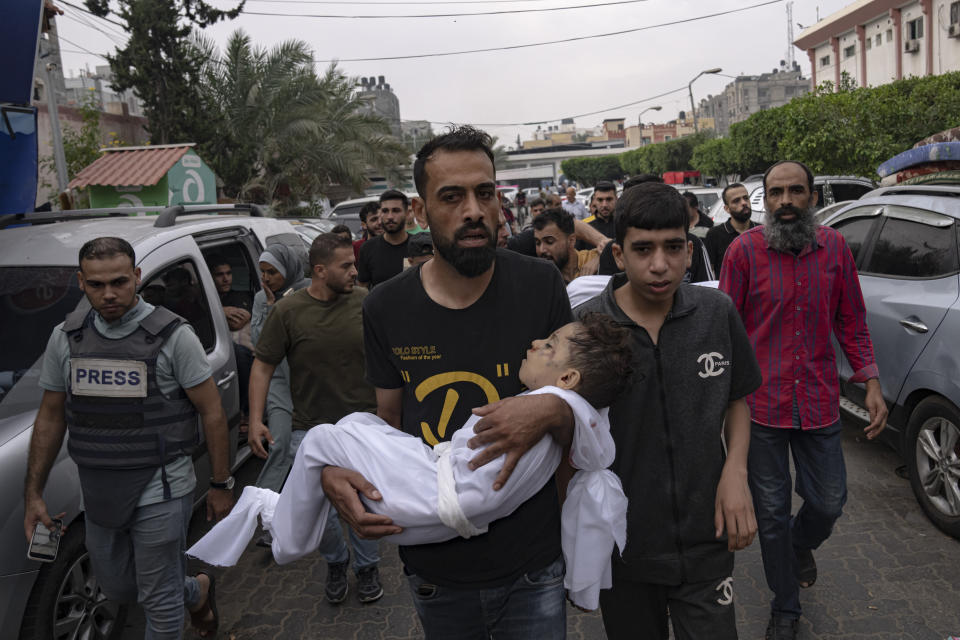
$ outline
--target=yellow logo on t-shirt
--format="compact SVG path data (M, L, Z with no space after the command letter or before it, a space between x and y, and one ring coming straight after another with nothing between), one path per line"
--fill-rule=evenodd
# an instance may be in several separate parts
M419 402L423 402L426 397L436 390L462 382L467 382L475 384L483 391L489 404L500 400L499 394L495 386L485 377L476 373L461 371L453 371L434 375L420 383L415 390L415 396ZM455 389L447 389L437 428L437 433L440 437L435 436L429 424L423 420L420 424L423 437L426 442L432 446L438 443L445 435L451 417L461 396Z

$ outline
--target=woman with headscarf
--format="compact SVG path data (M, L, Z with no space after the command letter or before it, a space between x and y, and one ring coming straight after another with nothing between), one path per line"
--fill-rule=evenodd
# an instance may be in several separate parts
M292 400L289 387L289 368L285 359L277 366L271 379L266 405L266 421L273 439L266 461L256 482L256 486L279 492L293 461L289 448L292 425ZM291 247L278 243L269 244L258 259L261 276L262 289L254 297L251 321L251 338L254 344L258 342L264 323L275 302L279 299L310 284L310 280L304 277L305 269L305 258ZM267 547L270 540L265 540Z

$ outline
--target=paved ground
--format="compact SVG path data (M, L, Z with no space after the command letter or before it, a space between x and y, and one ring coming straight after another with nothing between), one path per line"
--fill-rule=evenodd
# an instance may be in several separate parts
M939 533L922 514L906 481L896 475L899 458L882 444L867 442L854 427L846 428L845 447L848 468L849 502L833 536L816 554L821 573L816 586L801 593L805 616L801 624L801 639L889 639L944 640L952 635L960 637L960 542ZM326 567L317 556L281 568L273 564L267 551L251 546L237 567L216 571L222 638L253 640L316 638L397 639L422 637L403 579L394 546L381 544L384 597L372 605L357 604L354 587L344 605L327 605L322 596ZM762 639L768 615L769 594L764 581L758 543L738 555L734 588L741 639ZM605 637L598 614L582 614L570 608L568 622L569 639L592 639ZM142 622L133 621L124 637L142 638ZM191 540L202 534L206 524L196 518L191 529ZM243 469L244 478L255 476L256 462Z

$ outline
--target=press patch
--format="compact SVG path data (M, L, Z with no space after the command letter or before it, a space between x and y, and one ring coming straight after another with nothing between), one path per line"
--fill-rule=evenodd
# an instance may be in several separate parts
M71 391L74 395L106 397L147 397L147 364L141 361L101 359L91 358L76 358L70 360L71 372Z

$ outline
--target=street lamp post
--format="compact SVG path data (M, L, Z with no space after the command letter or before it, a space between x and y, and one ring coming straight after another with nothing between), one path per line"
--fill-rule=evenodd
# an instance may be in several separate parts
M663 106L657 105L645 109L641 111L638 117L638 126L640 130L640 146L644 146L643 140L642 129L642 115L648 111L660 111Z
M717 74L723 71L719 67L702 71L688 83L688 89L695 130L695 134L699 132L695 106L692 91L692 85L700 76L707 74Z

